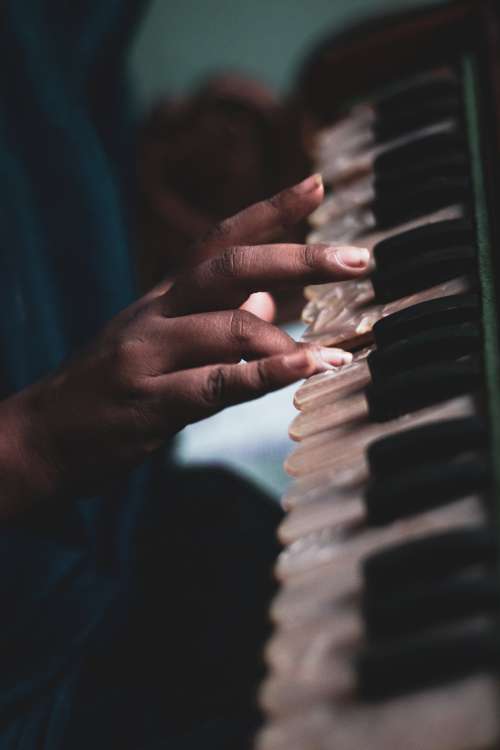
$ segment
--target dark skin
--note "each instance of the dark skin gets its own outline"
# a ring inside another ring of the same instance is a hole
[[[253,292],[275,292],[283,286],[321,283],[358,277],[367,271],[367,253],[361,249],[332,247],[326,245],[266,244],[288,226],[303,219],[318,206],[324,196],[321,181],[315,176],[226,220],[201,242],[196,256],[204,260],[172,281],[159,285],[113,319],[90,346],[55,373],[1,403],[0,463],[2,470],[0,501],[0,518],[7,518],[47,498],[98,490],[130,468],[137,465],[183,427],[237,403],[250,400],[346,361],[342,352],[299,344],[268,321],[262,296],[252,298]]]

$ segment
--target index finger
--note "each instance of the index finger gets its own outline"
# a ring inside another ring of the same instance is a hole
[[[239,247],[226,250],[222,255],[207,261],[179,277],[169,291],[157,300],[162,314],[170,317],[184,315],[189,313],[238,308],[252,293],[262,291],[274,292],[286,286],[294,284],[298,286],[313,283],[322,283],[352,279],[366,274],[369,262],[369,252],[364,248],[345,246],[287,244]]]
[[[230,246],[265,243],[274,240],[285,231],[305,218],[322,203],[324,192],[321,174],[314,174],[296,185],[286,189],[272,197],[252,205],[233,216],[219,223],[199,244],[196,256],[201,260],[209,258]]]

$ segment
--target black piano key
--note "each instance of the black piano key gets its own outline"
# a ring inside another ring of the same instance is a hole
[[[376,196],[371,207],[378,229],[386,229],[411,220],[423,215],[437,211],[448,206],[469,201],[471,185],[468,177],[444,178],[437,176],[420,185],[406,185],[402,182],[400,191],[391,191],[389,196]]]
[[[489,566],[496,565],[498,561],[498,542],[496,533],[490,528],[481,526],[458,528],[446,531],[432,533],[420,538],[392,545],[373,553],[365,558],[362,563],[362,572],[365,589],[371,590],[374,595],[428,581],[434,581],[471,567],[480,565]]]
[[[385,421],[467,393],[475,392],[481,382],[481,369],[478,363],[471,359],[464,361],[427,365],[388,377],[381,381],[369,384],[365,391],[370,418],[375,421]]]
[[[381,143],[393,140],[413,131],[425,128],[446,120],[454,118],[460,118],[462,113],[462,105],[461,96],[451,91],[448,95],[425,100],[411,108],[399,110],[388,117],[380,112],[373,125],[373,131],[376,142]]]
[[[358,656],[355,664],[359,693],[364,699],[376,700],[452,681],[482,672],[497,672],[500,665],[500,641],[497,629],[494,625],[476,624],[465,623],[455,627],[428,633],[419,636],[396,639],[364,648]]]
[[[439,158],[444,154],[449,154],[461,153],[464,157],[468,156],[467,141],[459,128],[449,131],[436,133],[427,135],[381,153],[374,159],[374,172],[376,176],[381,177],[386,174],[397,174],[406,169],[409,164],[416,164],[422,161]]]
[[[409,517],[457,500],[471,494],[475,494],[484,490],[491,481],[491,472],[488,460],[484,456],[467,454],[460,459],[448,462],[438,462],[422,464],[395,474],[371,481],[365,490],[364,497],[367,523],[374,526],[386,524],[402,518]]]
[[[384,117],[391,117],[404,110],[413,110],[420,107],[423,102],[460,94],[461,88],[459,80],[450,76],[445,78],[432,78],[425,80],[413,82],[396,91],[392,92],[381,97],[376,101],[375,106],[378,115]]]
[[[373,381],[426,364],[441,361],[446,361],[458,359],[466,355],[479,351],[481,347],[481,331],[478,323],[466,322],[450,326],[445,326],[421,332],[413,336],[375,350],[371,352],[367,359],[368,364]]]
[[[476,252],[473,246],[460,246],[409,257],[394,268],[383,270],[374,269],[371,279],[376,297],[378,302],[388,302],[420,291],[456,277],[469,274],[474,275],[476,268]]]
[[[477,416],[470,416],[426,424],[392,435],[384,437],[372,443],[367,450],[367,456],[372,476],[380,478],[419,464],[437,460],[446,460],[466,451],[480,451],[486,447],[488,440],[488,431],[484,420]]]
[[[374,248],[374,257],[378,268],[382,270],[404,260],[409,255],[420,253],[424,248],[427,253],[449,247],[469,245],[473,246],[476,241],[475,229],[471,220],[467,218],[446,220],[424,225],[395,235],[377,243]]]
[[[452,576],[386,593],[382,593],[379,589],[366,588],[363,593],[361,608],[363,620],[368,637],[378,639],[400,636],[424,630],[444,623],[481,615],[496,614],[500,606],[500,580],[496,574],[481,571],[473,574]]]
[[[373,327],[373,335],[377,347],[389,346],[401,340],[434,328],[446,325],[452,325],[480,320],[480,302],[478,293],[467,293],[429,300],[412,306],[380,319]]]
[[[380,173],[375,171],[374,190],[378,200],[382,199],[386,202],[392,199],[396,200],[402,185],[409,185],[413,186],[427,182],[438,175],[442,178],[452,179],[457,178],[467,178],[469,174],[469,160],[465,152],[445,151],[437,156],[427,157],[408,163],[390,171]]]

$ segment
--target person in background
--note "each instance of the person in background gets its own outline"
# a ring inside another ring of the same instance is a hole
[[[271,568],[277,549],[274,533],[281,514],[268,498],[236,477],[217,469],[179,471],[164,446],[185,425],[344,361],[341,351],[300,346],[265,318],[250,297],[255,292],[275,292],[279,287],[355,277],[366,271],[367,253],[361,249],[274,243],[282,231],[307,216],[323,199],[322,183],[316,175],[221,222],[197,242],[191,262],[180,273],[139,294],[132,257],[137,199],[133,132],[124,73],[128,44],[146,4],[140,0],[5,0],[0,15],[0,143],[1,191],[0,453],[0,750],[124,749],[247,748],[259,722],[254,693],[262,672],[261,650],[268,628],[266,609],[272,589]]]
[[[264,83],[234,71],[212,75],[188,96],[170,99],[165,97],[157,101],[141,125],[137,138],[139,199],[138,260],[139,277],[143,287],[148,288],[163,278],[196,261],[193,254],[199,246],[197,239],[207,233],[218,222],[267,196],[275,194],[307,174],[309,161],[304,149],[300,112],[294,97],[280,101]],[[283,322],[297,319],[304,304],[303,295],[298,287],[284,287],[273,295],[273,302],[261,296],[261,311],[269,316],[276,312],[276,319]],[[286,227],[281,241],[302,241],[305,221]],[[173,249],[165,254],[165,247]]]

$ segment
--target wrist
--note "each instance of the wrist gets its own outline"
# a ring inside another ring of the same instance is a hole
[[[0,519],[10,517],[34,505],[42,500],[57,494],[59,487],[57,467],[48,460],[43,443],[43,430],[37,426],[37,415],[30,406],[30,388],[0,402]]]

